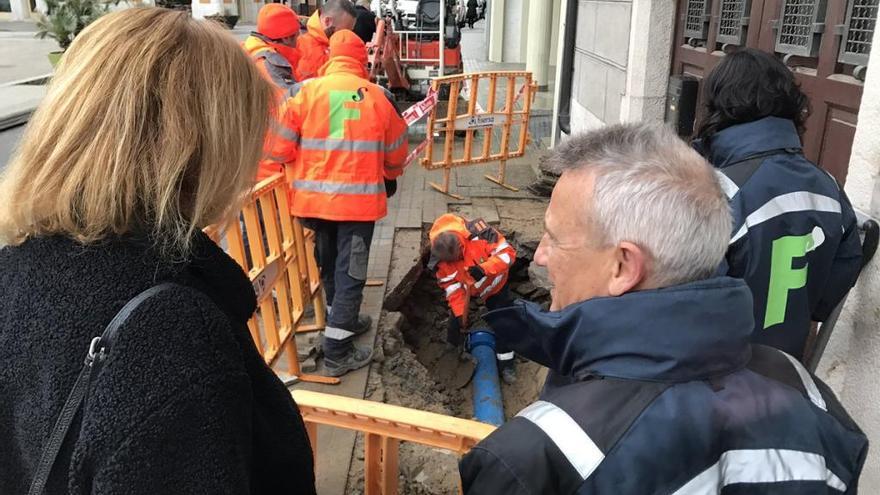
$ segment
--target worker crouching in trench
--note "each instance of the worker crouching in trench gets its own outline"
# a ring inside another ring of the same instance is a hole
[[[447,332],[447,342],[456,346],[461,345],[463,333],[468,331],[467,319],[470,299],[474,297],[485,303],[489,311],[513,305],[507,284],[509,270],[515,260],[516,252],[500,232],[481,219],[471,221],[454,214],[444,214],[435,221],[430,232],[431,252],[429,267],[435,274],[439,285],[445,292],[450,311]],[[509,384],[516,381],[514,353],[507,349],[503,341],[498,341],[496,355],[502,379]]]

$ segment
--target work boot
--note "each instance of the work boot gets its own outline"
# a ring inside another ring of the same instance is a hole
[[[357,335],[360,335],[367,332],[370,328],[372,324],[371,316],[359,314],[357,320],[356,324],[343,326],[341,327]],[[328,305],[326,308],[326,320],[329,322],[332,307]]]
[[[335,359],[332,359],[325,354],[324,362],[325,376],[338,377],[350,372],[361,368],[367,365],[371,362],[373,352],[372,348],[352,344],[347,352]]]
[[[501,377],[504,382],[509,385],[516,383],[517,378],[516,371],[515,362],[514,358],[509,360],[499,361],[499,365]]]

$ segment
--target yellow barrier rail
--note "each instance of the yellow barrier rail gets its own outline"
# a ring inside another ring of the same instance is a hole
[[[314,240],[289,213],[288,191],[283,174],[276,174],[258,183],[246,201],[238,218],[223,227],[214,226],[206,230],[219,244],[225,240],[228,253],[248,274],[257,296],[258,308],[248,324],[254,342],[268,364],[273,365],[282,354],[286,354],[288,369],[293,378],[313,383],[338,384],[340,379],[302,373],[297,352],[295,333],[322,330],[326,324],[324,296],[314,252]],[[306,324],[304,316],[309,305],[314,309],[314,323]]]
[[[313,450],[317,453],[317,426],[321,425],[358,431],[364,433],[365,457],[365,495],[396,495],[398,488],[398,469],[399,441],[412,442],[455,452],[461,455],[465,454],[477,443],[494,431],[494,426],[479,422],[387,404],[303,390],[294,390],[292,394],[305,421]]]
[[[498,176],[485,175],[485,178],[514,192],[519,189],[505,182],[506,160],[523,156],[529,141],[529,122],[532,102],[537,89],[530,72],[510,71],[499,71],[461,74],[437,78],[432,81],[433,90],[440,92],[444,88],[448,88],[449,99],[445,103],[445,117],[441,117],[444,110],[440,104],[432,110],[427,123],[428,146],[422,164],[428,170],[444,169],[444,185],[429,183],[435,190],[457,199],[464,198],[449,192],[451,168],[500,161]],[[456,153],[456,133],[465,135],[461,154]],[[443,144],[441,153],[435,153],[435,133]],[[487,85],[487,99],[480,103],[480,87]],[[459,98],[463,91],[467,107],[460,111]],[[477,139],[478,130],[482,132],[482,139]]]

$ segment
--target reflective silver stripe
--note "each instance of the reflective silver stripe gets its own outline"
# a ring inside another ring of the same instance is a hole
[[[504,250],[505,249],[510,247],[510,244],[506,241],[504,241],[495,248],[492,252],[493,255],[498,253]]]
[[[396,150],[401,147],[404,143],[407,138],[406,132],[402,136],[390,144],[385,146],[385,152],[390,153]]]
[[[301,136],[296,132],[283,125],[276,125],[273,130],[278,136],[290,141],[299,142]]]
[[[285,158],[273,155],[269,155],[264,157],[264,159],[270,161],[278,163],[286,163],[286,159]]]
[[[447,282],[451,281],[457,276],[458,272],[454,272],[450,275],[446,277],[439,279],[440,282]]]
[[[349,331],[335,327],[327,326],[324,331],[324,336],[327,338],[337,340],[342,340],[351,337],[356,334]]]
[[[803,365],[796,359],[792,356],[782,351],[779,351],[789,360],[799,376],[810,399],[815,405],[824,411],[827,411],[827,406],[815,382],[812,377]]]
[[[727,485],[745,483],[772,483],[798,481],[824,481],[827,486],[842,492],[846,491],[846,486],[841,479],[827,468],[824,457],[818,454],[792,450],[776,449],[756,449],[752,450],[732,450],[723,453],[718,462],[704,471],[672,494],[675,495],[694,495],[717,494]]]
[[[598,447],[575,421],[564,411],[551,403],[543,401],[537,401],[519,412],[516,416],[529,420],[541,429],[560,450],[569,462],[580,475],[582,479],[587,479],[603,460],[605,456]]]
[[[502,253],[498,255],[499,259],[500,259],[505,263],[509,265],[511,262],[511,257],[506,253]]]
[[[739,189],[737,185],[728,177],[725,174],[718,170],[716,170],[716,175],[720,183],[722,189],[728,198],[731,199],[738,193]]]
[[[819,211],[837,213],[841,212],[840,202],[827,196],[804,191],[800,191],[777,196],[769,201],[749,215],[742,226],[730,240],[731,245],[747,234],[749,227],[753,227],[778,216],[788,213],[802,211]]]
[[[475,288],[479,289],[487,280],[488,282],[488,278],[484,276],[484,277],[480,279],[481,280],[475,282]]]
[[[496,359],[499,360],[504,361],[513,359],[515,356],[515,354],[512,350],[511,352],[503,353],[496,353]]]
[[[457,290],[461,289],[462,288],[462,284],[460,283],[456,283],[449,286],[445,289],[446,295],[449,296]]]
[[[300,145],[303,150],[320,151],[340,151],[363,152],[377,152],[384,149],[384,143],[381,141],[364,141],[327,139],[303,138]]]
[[[384,193],[385,190],[384,183],[366,184],[357,184],[339,183],[309,180],[296,180],[293,184],[295,190],[316,192],[332,194],[334,193],[345,194],[359,194],[366,195]]]
[[[498,286],[503,278],[503,275],[499,275],[493,280],[492,284],[487,287],[481,292],[480,297],[480,298],[484,297],[494,288]]]

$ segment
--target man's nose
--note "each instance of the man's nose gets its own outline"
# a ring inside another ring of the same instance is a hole
[[[535,252],[534,260],[538,266],[547,266],[547,250],[546,246],[545,235],[541,240]]]

